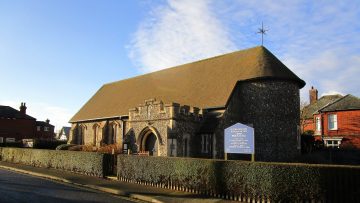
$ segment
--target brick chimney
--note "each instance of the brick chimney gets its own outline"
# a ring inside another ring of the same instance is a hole
[[[49,124],[50,122],[50,120],[48,119],[46,119],[46,123]]]
[[[20,110],[21,114],[25,115],[26,113],[26,108],[27,110],[26,103],[21,103]]]
[[[309,89],[310,104],[311,104],[315,103],[318,99],[318,90],[316,89],[312,86],[310,90]]]

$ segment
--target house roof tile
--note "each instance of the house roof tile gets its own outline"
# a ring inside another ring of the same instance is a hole
[[[0,118],[4,118],[17,119],[25,119],[36,120],[36,119],[26,114],[23,114],[19,111],[9,106],[4,106],[0,105]]]
[[[360,99],[357,97],[350,94],[336,100],[328,105],[327,105],[318,111],[322,112],[341,111],[346,110],[360,110]]]

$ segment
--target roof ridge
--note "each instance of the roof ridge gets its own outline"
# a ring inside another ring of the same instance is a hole
[[[263,54],[264,52],[265,54],[264,50],[268,50],[263,46],[254,46],[256,47],[252,47],[240,50],[234,51],[227,53],[225,53],[207,58],[194,61],[177,65],[162,69],[147,73],[146,73],[132,77],[115,81],[103,84],[103,86],[120,82],[128,80],[145,76],[160,72],[166,71],[170,69],[181,68],[181,66],[185,66],[190,64],[194,64],[202,62],[209,60],[213,60],[213,59],[222,57],[237,53],[244,53],[249,51],[252,49],[256,50],[257,49],[261,50]],[[265,66],[264,64],[263,67]],[[259,55],[261,55],[260,53]]]
[[[357,99],[360,99],[360,98],[356,96],[351,94],[347,94],[346,96],[353,97]]]
[[[157,98],[165,102],[171,102],[176,101],[179,103],[201,108],[221,106],[225,105],[235,85],[239,81],[246,81],[263,79],[282,80],[296,82],[300,89],[306,84],[287,67],[273,54],[263,46],[258,46],[252,48],[212,57],[181,65],[133,77],[104,84],[79,110],[70,120],[70,123],[77,121],[91,120],[95,118],[104,118],[116,115],[127,115],[129,109],[149,98]]]
[[[319,112],[328,107],[334,104],[347,97],[349,94],[346,95],[341,97],[329,103],[317,111]]]

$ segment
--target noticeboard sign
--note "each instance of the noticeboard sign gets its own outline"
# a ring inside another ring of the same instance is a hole
[[[224,149],[225,153],[230,153],[249,154],[253,154],[255,153],[254,140],[254,128],[251,127],[240,123],[237,123],[225,129],[224,136]]]

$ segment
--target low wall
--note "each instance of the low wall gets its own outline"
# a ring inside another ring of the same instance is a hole
[[[213,196],[236,200],[247,201],[283,201],[287,202],[312,200],[338,202],[360,202],[360,166],[339,166],[319,165],[297,164],[273,163],[234,161],[183,158],[161,157],[132,156],[118,155],[117,166],[118,179],[131,182],[154,185],[161,187],[169,188],[202,193]]]
[[[104,176],[108,170],[108,165],[107,163],[109,159],[108,154],[89,152],[50,150],[35,149],[13,148],[0,148],[0,156],[2,161],[17,163],[38,167],[42,167],[58,169],[89,175],[91,176],[104,177]]]

